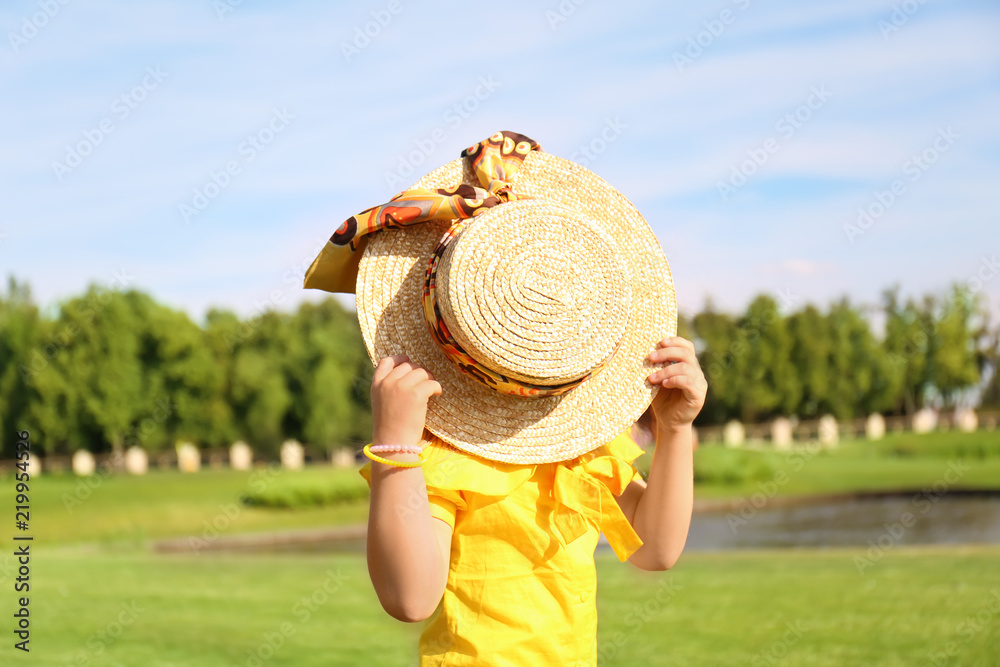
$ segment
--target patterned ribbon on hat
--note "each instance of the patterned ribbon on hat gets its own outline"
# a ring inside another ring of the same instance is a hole
[[[433,336],[448,359],[462,371],[485,385],[505,394],[528,397],[539,397],[560,395],[577,386],[590,377],[592,373],[565,383],[554,385],[546,385],[532,384],[509,377],[485,366],[471,357],[453,337],[442,317],[436,298],[436,274],[440,259],[466,223],[462,221],[449,228],[442,237],[431,256],[426,273],[422,298],[424,315]]]
[[[329,240],[333,245],[354,247],[355,238],[383,230],[403,228],[429,221],[455,221],[439,242],[428,263],[422,301],[424,315],[433,336],[449,360],[465,373],[485,385],[505,394],[529,397],[556,396],[572,389],[587,379],[591,374],[559,385],[537,385],[508,377],[483,365],[468,354],[454,338],[442,318],[436,299],[436,272],[440,258],[466,221],[501,203],[530,198],[513,193],[511,180],[531,150],[542,150],[537,142],[521,134],[504,131],[462,151],[461,157],[471,160],[470,165],[481,187],[464,184],[451,188],[427,189],[416,188],[402,192],[385,204],[373,207],[347,219]]]
[[[335,246],[353,246],[356,238],[385,229],[403,228],[433,220],[464,220],[484,212],[489,208],[500,203],[520,199],[512,191],[510,181],[531,150],[541,150],[540,144],[523,135],[504,131],[462,151],[461,157],[472,159],[471,165],[481,187],[464,184],[451,188],[427,189],[416,188],[401,192],[387,203],[372,207],[347,219],[329,239]]]

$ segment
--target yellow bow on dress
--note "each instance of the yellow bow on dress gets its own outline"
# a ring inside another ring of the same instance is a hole
[[[633,477],[633,470],[629,463],[615,456],[606,455],[584,460],[575,460],[571,464],[559,466],[556,471],[554,486],[554,495],[558,503],[552,520],[564,545],[586,533],[588,521],[602,531],[621,562],[625,562],[643,543],[614,498],[623,492]]]

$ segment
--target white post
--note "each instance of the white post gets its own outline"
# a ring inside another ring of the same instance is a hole
[[[93,475],[96,469],[96,463],[93,454],[86,450],[80,449],[75,451],[72,457],[72,469],[75,475],[82,476],[88,476]]]
[[[788,450],[792,448],[793,440],[793,431],[791,421],[785,417],[777,417],[771,424],[771,433],[772,443],[775,448],[781,450]]]
[[[912,428],[914,433],[920,434],[929,432],[935,429],[937,425],[937,416],[936,412],[929,408],[923,408],[914,414]]]
[[[827,447],[835,447],[839,441],[839,429],[837,421],[833,415],[828,414],[821,417],[818,424],[818,438],[821,444]]]
[[[886,432],[886,423],[884,417],[879,413],[873,413],[867,417],[865,427],[866,439],[876,441],[882,439]]]
[[[200,457],[200,453],[194,444],[190,442],[178,442],[176,446],[178,463],[178,469],[183,472],[197,472],[200,468],[201,462]]]
[[[281,447],[280,456],[282,466],[290,470],[297,470],[302,468],[304,463],[304,448],[298,441],[291,439],[284,442]]]
[[[731,420],[724,427],[723,437],[725,445],[729,447],[741,447],[745,443],[746,433],[744,425],[740,422],[736,420]]]
[[[252,469],[253,454],[249,445],[243,441],[237,441],[230,446],[230,465],[232,469],[244,471]]]
[[[355,463],[355,456],[352,449],[345,447],[339,447],[334,449],[332,455],[332,463],[334,467],[343,468],[352,467]]]
[[[968,408],[956,410],[954,420],[957,428],[962,432],[975,432],[978,428],[978,416],[974,409]]]
[[[143,475],[147,473],[148,469],[148,456],[145,450],[138,446],[130,446],[125,453],[125,468],[128,473],[135,475]]]

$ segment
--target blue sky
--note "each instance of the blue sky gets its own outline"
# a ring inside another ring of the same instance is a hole
[[[6,121],[0,146],[0,273],[28,281],[44,307],[81,292],[89,282],[142,289],[200,321],[209,307],[225,307],[246,315],[328,296],[301,288],[301,276],[320,246],[345,217],[388,199],[423,174],[501,128],[536,138],[546,151],[581,161],[625,193],[654,228],[670,261],[682,312],[697,312],[709,296],[723,310],[738,311],[757,293],[772,292],[792,309],[848,295],[854,302],[875,304],[882,290],[898,282],[904,295],[942,293],[951,282],[972,280],[1000,313],[1000,275],[991,266],[1000,252],[1000,39],[1000,5],[989,1],[680,2],[509,2],[501,5],[387,1],[342,3],[211,0],[184,2],[5,2],[0,13],[0,109]]]

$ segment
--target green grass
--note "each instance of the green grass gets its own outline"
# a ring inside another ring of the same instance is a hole
[[[949,432],[933,432],[919,435],[911,433],[891,434],[878,441],[855,440],[848,443],[848,448],[866,456],[897,459],[903,459],[917,457],[928,457],[948,459],[960,458],[970,461],[993,459],[1000,458],[1000,431],[978,431],[973,433]]]
[[[96,475],[87,480],[68,475],[44,475],[30,482],[31,532],[43,544],[89,541],[139,544],[149,538],[200,535],[214,522],[227,534],[360,523],[367,520],[368,498],[334,505],[304,507],[294,511],[243,505],[239,498],[250,493],[299,483],[315,486],[325,480],[331,487],[356,485],[355,479],[366,486],[356,469],[338,469],[325,466],[298,471],[284,471],[276,467],[244,472],[229,470],[205,470],[187,475],[174,471],[150,471],[146,476],[115,475],[104,477]],[[12,508],[14,504],[13,478],[7,477],[0,490],[0,507]],[[5,530],[0,535],[0,549],[12,544]]]
[[[420,626],[398,623],[382,612],[369,582],[364,555],[345,553],[232,554],[222,553],[155,554],[143,550],[148,538],[201,536],[207,525],[224,518],[221,534],[362,523],[368,515],[366,499],[329,503],[333,498],[357,498],[365,483],[354,469],[313,468],[293,473],[275,467],[246,472],[208,469],[196,474],[153,471],[143,477],[120,475],[83,481],[69,475],[44,475],[31,481],[31,572],[32,652],[26,656],[12,649],[12,635],[0,647],[0,664],[189,666],[245,665],[253,652],[282,644],[262,665],[413,665]],[[861,575],[853,562],[865,549],[761,551],[684,555],[678,567],[667,573],[640,572],[603,550],[598,553],[600,665],[933,665],[930,654],[952,648],[956,654],[948,664],[992,665],[1000,653],[1000,600],[991,607],[991,591],[1000,596],[1000,546],[893,547]],[[852,442],[811,455],[703,446],[696,455],[699,498],[746,496],[769,484],[781,495],[877,489],[919,489],[942,479],[954,460],[968,467],[955,487],[1000,489],[1000,433],[891,436],[878,443]],[[12,529],[0,534],[0,614],[11,621],[15,604]],[[13,514],[13,480],[8,476],[0,487],[0,503]],[[247,496],[292,505],[294,509],[242,504]],[[119,634],[119,621],[131,606],[137,615]],[[975,632],[968,619],[988,626]],[[649,453],[637,462],[648,467]]]
[[[370,493],[368,483],[353,469],[348,475],[341,470],[332,475],[330,470],[306,469],[292,474],[282,475],[269,484],[261,484],[247,490],[243,498],[245,505],[276,508],[294,508],[344,504],[356,501],[367,501]]]
[[[895,548],[860,576],[851,560],[863,550],[740,552],[721,554],[686,554],[674,570],[662,573],[642,572],[602,551],[598,556],[600,665],[901,665],[930,664],[929,655],[954,642],[957,655],[949,664],[993,665],[1000,654],[1000,612],[990,612],[991,590],[1000,595],[1000,547]],[[32,559],[31,655],[16,655],[9,638],[0,645],[0,664],[171,666],[246,665],[251,651],[281,643],[265,666],[369,665],[373,667],[413,665],[420,626],[396,622],[382,611],[371,587],[363,557],[356,555],[159,555],[140,552],[106,553],[66,548],[38,547]],[[1,583],[0,615],[10,620],[15,605],[6,572]],[[988,627],[975,632],[963,623],[978,616]]]
[[[140,544],[148,538],[202,536],[214,521],[227,534],[363,523],[367,518],[367,485],[356,470],[319,466],[300,471],[284,471],[274,465],[247,472],[208,469],[192,475],[170,471],[152,471],[142,478],[128,475],[96,476],[87,481],[68,475],[44,475],[31,481],[31,531],[42,544],[85,542]],[[696,498],[746,497],[765,488],[777,496],[874,490],[917,490],[944,479],[953,460],[969,468],[952,488],[1000,488],[1000,432],[972,434],[950,433],[888,436],[880,442],[848,441],[831,450],[783,452],[728,449],[717,445],[705,445],[696,452]],[[0,507],[14,506],[13,479],[9,475],[0,486]],[[650,452],[637,459],[637,466],[648,476]],[[9,536],[0,532],[0,548],[5,549],[11,544]],[[240,499],[249,497],[255,503],[247,506]]]
[[[983,489],[1000,489],[1000,431],[995,432],[907,434],[891,435],[880,441],[849,440],[832,449],[800,448],[787,453],[769,449],[732,449],[714,444],[701,446],[695,454],[696,497],[709,498],[744,496],[760,491],[763,485],[773,489],[776,495],[794,495],[882,490],[918,490],[945,479],[953,462],[967,468],[950,488]],[[636,461],[637,467],[647,477],[652,455],[647,452]]]

